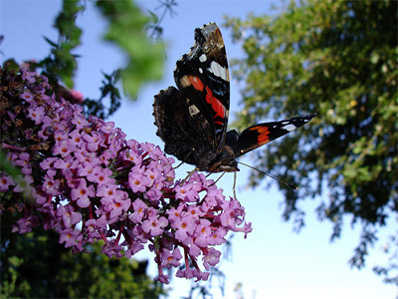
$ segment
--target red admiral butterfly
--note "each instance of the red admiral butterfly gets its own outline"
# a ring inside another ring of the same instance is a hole
[[[199,170],[211,172],[218,172],[225,171],[229,172],[238,171],[236,158],[250,151],[292,131],[310,121],[315,115],[292,118],[284,121],[263,123],[252,126],[243,131],[240,135],[234,130],[227,132],[230,97],[230,89],[228,65],[224,42],[220,31],[215,23],[211,23],[200,29],[195,29],[195,43],[189,54],[185,54],[177,63],[174,72],[174,78],[178,89],[172,86],[155,96],[154,107],[155,124],[158,128],[157,134],[165,143],[165,152],[174,155],[180,160],[189,164],[196,165]]]

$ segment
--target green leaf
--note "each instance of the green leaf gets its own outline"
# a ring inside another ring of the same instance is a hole
[[[144,15],[132,1],[97,1],[97,6],[105,17],[109,20],[109,25],[105,35],[105,39],[118,45],[127,55],[129,61],[126,66],[121,72],[121,76],[124,89],[131,98],[136,98],[139,90],[143,84],[149,81],[160,79],[162,75],[164,51],[163,44],[157,43],[152,43],[146,38],[145,30],[150,21],[149,17]]]
[[[354,221],[361,221],[364,227],[379,228],[387,223],[386,218],[398,216],[398,173],[393,161],[398,162],[398,124],[397,120],[398,94],[397,90],[398,58],[397,36],[398,28],[398,1],[325,1],[308,0],[299,2],[291,1],[288,7],[272,17],[249,15],[245,20],[228,17],[226,23],[233,31],[232,36],[242,44],[246,56],[231,67],[243,86],[241,109],[235,124],[243,129],[263,120],[317,112],[318,116],[305,127],[284,138],[281,142],[273,142],[257,152],[258,168],[267,170],[278,176],[292,178],[291,183],[300,186],[299,194],[293,193],[284,188],[286,209],[283,216],[287,218],[304,213],[297,208],[296,200],[329,193],[330,202],[319,204],[318,210],[320,217],[326,218],[336,224],[334,231],[340,231],[343,224],[341,219],[348,214]],[[370,241],[366,239],[352,260],[352,265],[361,266],[364,262],[365,250]],[[262,182],[262,176],[253,172],[250,183],[254,186]]]

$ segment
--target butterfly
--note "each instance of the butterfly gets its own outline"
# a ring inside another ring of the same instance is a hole
[[[210,172],[233,172],[238,171],[237,162],[238,157],[286,134],[309,122],[316,115],[311,115],[279,121],[256,124],[246,129],[240,134],[235,130],[227,131],[230,100],[230,80],[225,45],[219,28],[214,22],[199,28],[195,29],[195,42],[189,53],[183,55],[181,59],[177,61],[174,73],[174,78],[177,88],[172,86],[160,91],[155,97],[153,106],[154,110],[155,124],[158,128],[157,134],[165,143],[164,151],[189,164],[195,165],[198,170]]]

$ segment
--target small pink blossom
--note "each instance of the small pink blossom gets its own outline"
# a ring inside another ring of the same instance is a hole
[[[137,199],[133,202],[132,207],[133,205],[133,212],[134,213],[130,214],[129,218],[132,222],[139,223],[144,216],[146,211],[148,207],[142,200],[138,199]]]
[[[34,98],[32,94],[29,90],[26,90],[21,96],[22,99],[29,103],[32,103],[34,100]]]
[[[54,154],[59,155],[62,157],[66,157],[70,155],[75,149],[75,148],[72,144],[67,141],[63,141],[65,140],[58,142],[57,142],[54,148]]]
[[[157,236],[162,234],[163,232],[163,228],[167,226],[168,224],[168,220],[164,217],[159,217],[155,215],[154,216],[147,219],[142,222],[142,227],[144,232],[149,233],[153,236]]]
[[[45,174],[44,181],[42,186],[43,192],[44,190],[47,194],[55,196],[59,194],[59,190],[61,183],[59,180],[53,178],[53,177],[46,175]]]
[[[226,242],[226,241],[224,238],[227,232],[225,228],[220,227],[211,234],[206,239],[210,245],[220,245]]]
[[[207,239],[211,234],[212,232],[211,227],[211,223],[209,220],[205,219],[200,219],[200,222],[197,226],[195,230],[195,242],[198,246],[203,247],[208,246],[209,244],[209,242],[207,240]]]
[[[44,117],[44,112],[45,114],[44,107],[38,106],[40,107],[37,107],[29,109],[29,112],[28,117],[35,122],[36,125],[41,123]]]
[[[197,201],[198,194],[197,192],[193,187],[195,186],[191,183],[189,182],[187,183],[186,183],[181,186],[178,184],[175,188],[174,190],[176,191],[176,198],[181,199],[187,202]]]
[[[71,228],[69,228],[60,232],[60,238],[59,243],[65,243],[65,247],[73,247],[78,246],[80,241],[81,241],[83,236],[82,235],[78,230],[75,230]]]
[[[93,190],[92,186],[87,186],[87,184],[85,180],[84,179],[80,179],[76,185],[76,186],[71,192],[71,200],[73,201],[77,201],[77,205],[82,208],[87,208],[90,204],[90,198],[93,194]]]
[[[175,248],[172,252],[166,249],[162,249],[160,256],[162,260],[161,265],[161,267],[165,267],[170,269],[172,267],[176,267],[180,266],[181,263],[179,261],[182,257],[179,248]]]
[[[196,227],[196,224],[191,222],[191,218],[190,216],[186,216],[181,218],[180,217],[175,219],[171,224],[172,227],[176,229],[176,233],[175,235],[177,240],[181,241],[183,243],[187,240],[190,235],[192,235]]]
[[[129,178],[129,185],[133,192],[142,192],[146,191],[147,186],[151,183],[151,180],[146,176],[142,174],[136,173],[130,173]]]
[[[214,266],[218,264],[220,260],[221,252],[212,247],[211,246],[207,253],[203,258],[204,262],[204,267],[205,265],[206,270],[210,270],[210,266]]]
[[[123,191],[119,190],[118,189],[112,200],[110,212],[110,216],[111,218],[116,217],[122,214],[122,212],[126,211],[130,208],[131,204],[131,200],[127,197]]]
[[[38,226],[40,222],[38,217],[35,215],[30,215],[25,218],[18,219],[15,225],[13,225],[12,232],[17,232],[20,234],[22,234],[30,232],[34,226],[35,227]]]
[[[0,174],[0,191],[5,192],[9,189],[9,187],[15,184],[11,176],[3,174]]]
[[[27,68],[23,68],[22,70],[22,74],[21,76],[23,80],[26,80],[30,83],[35,83],[36,79],[35,80],[36,75],[37,74],[33,72],[29,72]]]
[[[56,214],[57,216],[62,218],[63,223],[64,227],[69,228],[78,223],[82,220],[82,214],[74,211],[73,205],[69,205],[63,206],[62,205],[57,209]]]

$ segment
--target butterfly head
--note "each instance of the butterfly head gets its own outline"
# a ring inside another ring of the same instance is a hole
[[[239,171],[236,160],[235,155],[231,147],[224,145],[224,146],[220,152],[215,156],[215,158],[212,163],[210,163],[208,168],[204,170],[210,172],[234,172]]]

